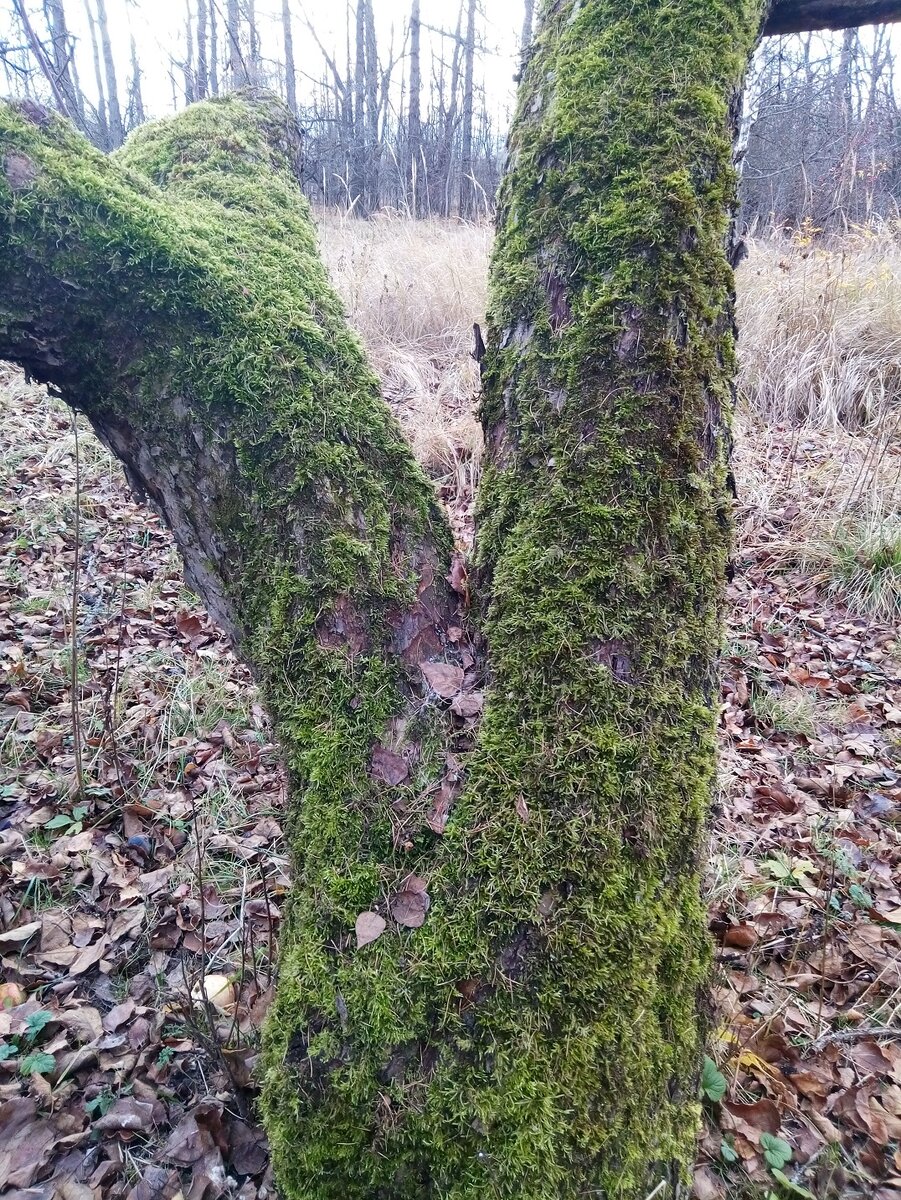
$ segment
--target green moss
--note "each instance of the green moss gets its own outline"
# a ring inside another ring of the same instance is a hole
[[[233,429],[241,491],[220,500],[217,523],[240,561],[226,583],[242,615],[246,651],[263,682],[295,785],[291,821],[297,878],[283,929],[278,990],[266,1030],[263,1111],[285,1200],[557,1200],[640,1200],[689,1162],[697,1119],[696,1076],[708,955],[697,867],[713,768],[712,671],[728,536],[724,443],[732,367],[731,278],[722,248],[733,189],[728,104],[755,39],[764,0],[570,0],[550,6],[521,89],[495,254],[484,408],[490,451],[480,502],[479,561],[493,684],[477,748],[443,838],[419,824],[409,839],[395,836],[404,813],[426,804],[446,748],[457,749],[437,705],[416,699],[389,647],[392,606],[412,600],[416,553],[430,536],[446,546],[432,498],[384,408],[315,257],[308,214],[274,145],[281,135],[240,100],[201,106],[134,139],[117,166],[69,147],[80,177],[53,192],[52,147],[4,111],[0,135],[48,164],[48,180],[1,202],[11,219],[0,261],[22,254],[46,218],[62,228],[61,249],[42,244],[38,275],[94,255],[112,321],[145,322],[147,346],[173,345],[164,361],[144,355],[148,423],[156,396],[183,391],[199,420]],[[377,787],[369,772],[371,750],[389,731],[421,757],[399,789]],[[362,653],[314,634],[338,598],[350,598],[366,622]],[[390,901],[411,873],[425,880],[431,905],[420,929],[391,922]],[[117,377],[107,337],[70,303],[99,348],[96,375],[81,351],[93,404],[116,404],[101,376]],[[353,912],[375,908],[390,919],[380,939],[356,949]]]

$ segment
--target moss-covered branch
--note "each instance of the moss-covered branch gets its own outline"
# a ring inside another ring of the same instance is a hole
[[[778,35],[818,29],[842,29],[872,23],[901,20],[901,2],[897,0],[774,0],[763,30],[764,35]]]

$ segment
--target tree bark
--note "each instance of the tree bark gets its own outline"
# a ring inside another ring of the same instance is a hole
[[[366,204],[367,190],[367,163],[365,107],[366,79],[365,69],[366,47],[366,0],[357,0],[355,12],[355,51],[353,81],[353,120],[351,158],[352,172],[350,192],[354,215],[363,216],[369,215]]]
[[[198,99],[205,99],[209,91],[209,78],[207,48],[208,33],[207,28],[207,0],[197,0],[197,63],[195,81],[195,88]]]
[[[468,0],[466,29],[464,49],[464,84],[462,110],[461,153],[459,191],[459,214],[465,218],[472,215],[474,191],[472,177],[473,164],[472,159],[474,89],[475,25],[476,0]]]
[[[67,116],[84,132],[85,127],[83,102],[75,73],[74,58],[74,42],[68,29],[63,0],[45,0],[44,9],[47,18],[51,41],[51,50],[54,76],[65,99],[65,106],[61,111]]]
[[[764,35],[777,35],[820,29],[842,29],[872,23],[901,20],[901,0],[775,0],[764,28]]]
[[[520,57],[523,58],[526,54],[531,43],[534,17],[534,0],[524,0],[524,10],[523,21],[520,38]]]
[[[135,41],[133,35],[130,40],[131,72],[131,79],[129,113],[131,120],[131,127],[136,127],[142,125],[146,118],[143,99],[141,81],[141,71],[138,59]]]
[[[96,0],[98,24],[103,57],[106,86],[107,119],[111,149],[121,145],[124,139],[124,133],[115,67],[107,16],[105,0]]]
[[[523,79],[499,210],[482,408],[489,456],[479,500],[476,599],[490,659],[469,637],[446,578],[449,529],[382,402],[318,261],[308,212],[287,172],[297,141],[283,109],[238,98],[203,104],[139,132],[109,161],[33,106],[0,109],[0,351],[55,387],[88,418],[172,526],[193,585],[256,670],[290,771],[295,884],[284,922],[277,993],[265,1030],[263,1107],[281,1193],[288,1200],[510,1200],[643,1199],[683,1180],[694,1146],[709,953],[698,873],[714,764],[715,660],[728,547],[727,426],[734,362],[731,274],[725,252],[735,185],[730,153],[742,76],[764,15],[764,0],[677,0],[635,11],[634,0],[561,0],[548,6]],[[473,724],[483,681],[490,687],[475,747]]]
[[[421,128],[421,70],[420,53],[421,31],[420,0],[412,0],[410,20],[410,89],[407,128],[407,141],[409,169],[406,184],[409,190],[411,212],[414,217],[419,216],[419,198],[422,193]]]
[[[290,9],[290,0],[282,0],[282,22],[285,64],[286,101],[289,110],[295,117],[297,114],[296,77],[292,23]]]
[[[232,89],[240,89],[249,83],[249,76],[247,66],[244,59],[241,46],[241,20],[239,0],[227,0],[226,19],[226,35],[228,47],[228,76],[229,84]]]
[[[209,8],[210,30],[209,88],[211,96],[218,96],[219,92],[218,47],[218,36],[217,3],[211,3]]]
[[[101,63],[97,25],[91,5],[89,0],[84,0],[86,14],[88,19],[91,42],[93,64],[98,97],[97,110],[97,142],[103,149],[111,150],[110,130],[107,113],[107,107]]]

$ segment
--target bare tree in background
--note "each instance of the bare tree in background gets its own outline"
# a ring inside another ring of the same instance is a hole
[[[476,0],[467,0],[467,21],[464,48],[464,83],[462,117],[461,158],[459,189],[459,212],[461,216],[468,217],[472,214],[473,202],[472,158],[475,44],[475,28]]]
[[[285,92],[288,108],[293,114],[297,115],[296,74],[292,25],[290,9],[290,0],[282,0],[282,27],[285,64]]]
[[[520,55],[524,57],[527,52],[531,42],[533,29],[534,13],[534,0],[525,0],[524,7],[524,15],[522,29],[520,39]]]
[[[102,50],[106,85],[107,119],[109,132],[110,148],[115,148],[122,144],[125,132],[122,119],[112,45],[110,37],[106,6],[106,0],[96,0],[98,25]]]
[[[228,45],[228,75],[229,83],[232,88],[241,88],[249,82],[241,45],[241,33],[242,23],[240,11],[239,0],[227,0],[226,25],[226,33]]]
[[[209,87],[207,53],[208,23],[207,0],[197,0],[197,62],[195,76],[195,91],[198,99],[206,98],[209,93]]]
[[[410,35],[410,68],[407,134],[409,196],[409,208],[414,216],[419,215],[419,201],[421,190],[421,124],[420,105],[422,84],[421,79],[420,47],[421,33],[420,0],[413,0],[412,4],[409,29]]]

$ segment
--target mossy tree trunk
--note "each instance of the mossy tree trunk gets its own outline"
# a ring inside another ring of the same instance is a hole
[[[491,333],[483,370],[488,463],[480,495],[476,582],[482,634],[470,640],[445,577],[451,564],[448,528],[385,407],[318,263],[310,218],[292,180],[292,126],[272,103],[231,97],[144,129],[109,161],[33,106],[0,109],[0,355],[18,360],[84,412],[171,523],[193,582],[257,672],[291,773],[296,882],[282,937],[278,991],[266,1032],[263,1106],[281,1188],[288,1200],[569,1200],[584,1196],[637,1200],[681,1179],[692,1156],[708,955],[698,865],[714,766],[714,667],[728,546],[727,442],[733,366],[732,281],[725,254],[733,189],[731,137],[742,74],[764,17],[764,0],[559,0],[546,6],[522,82],[492,270]],[[469,726],[483,680],[489,695],[474,747]]]

